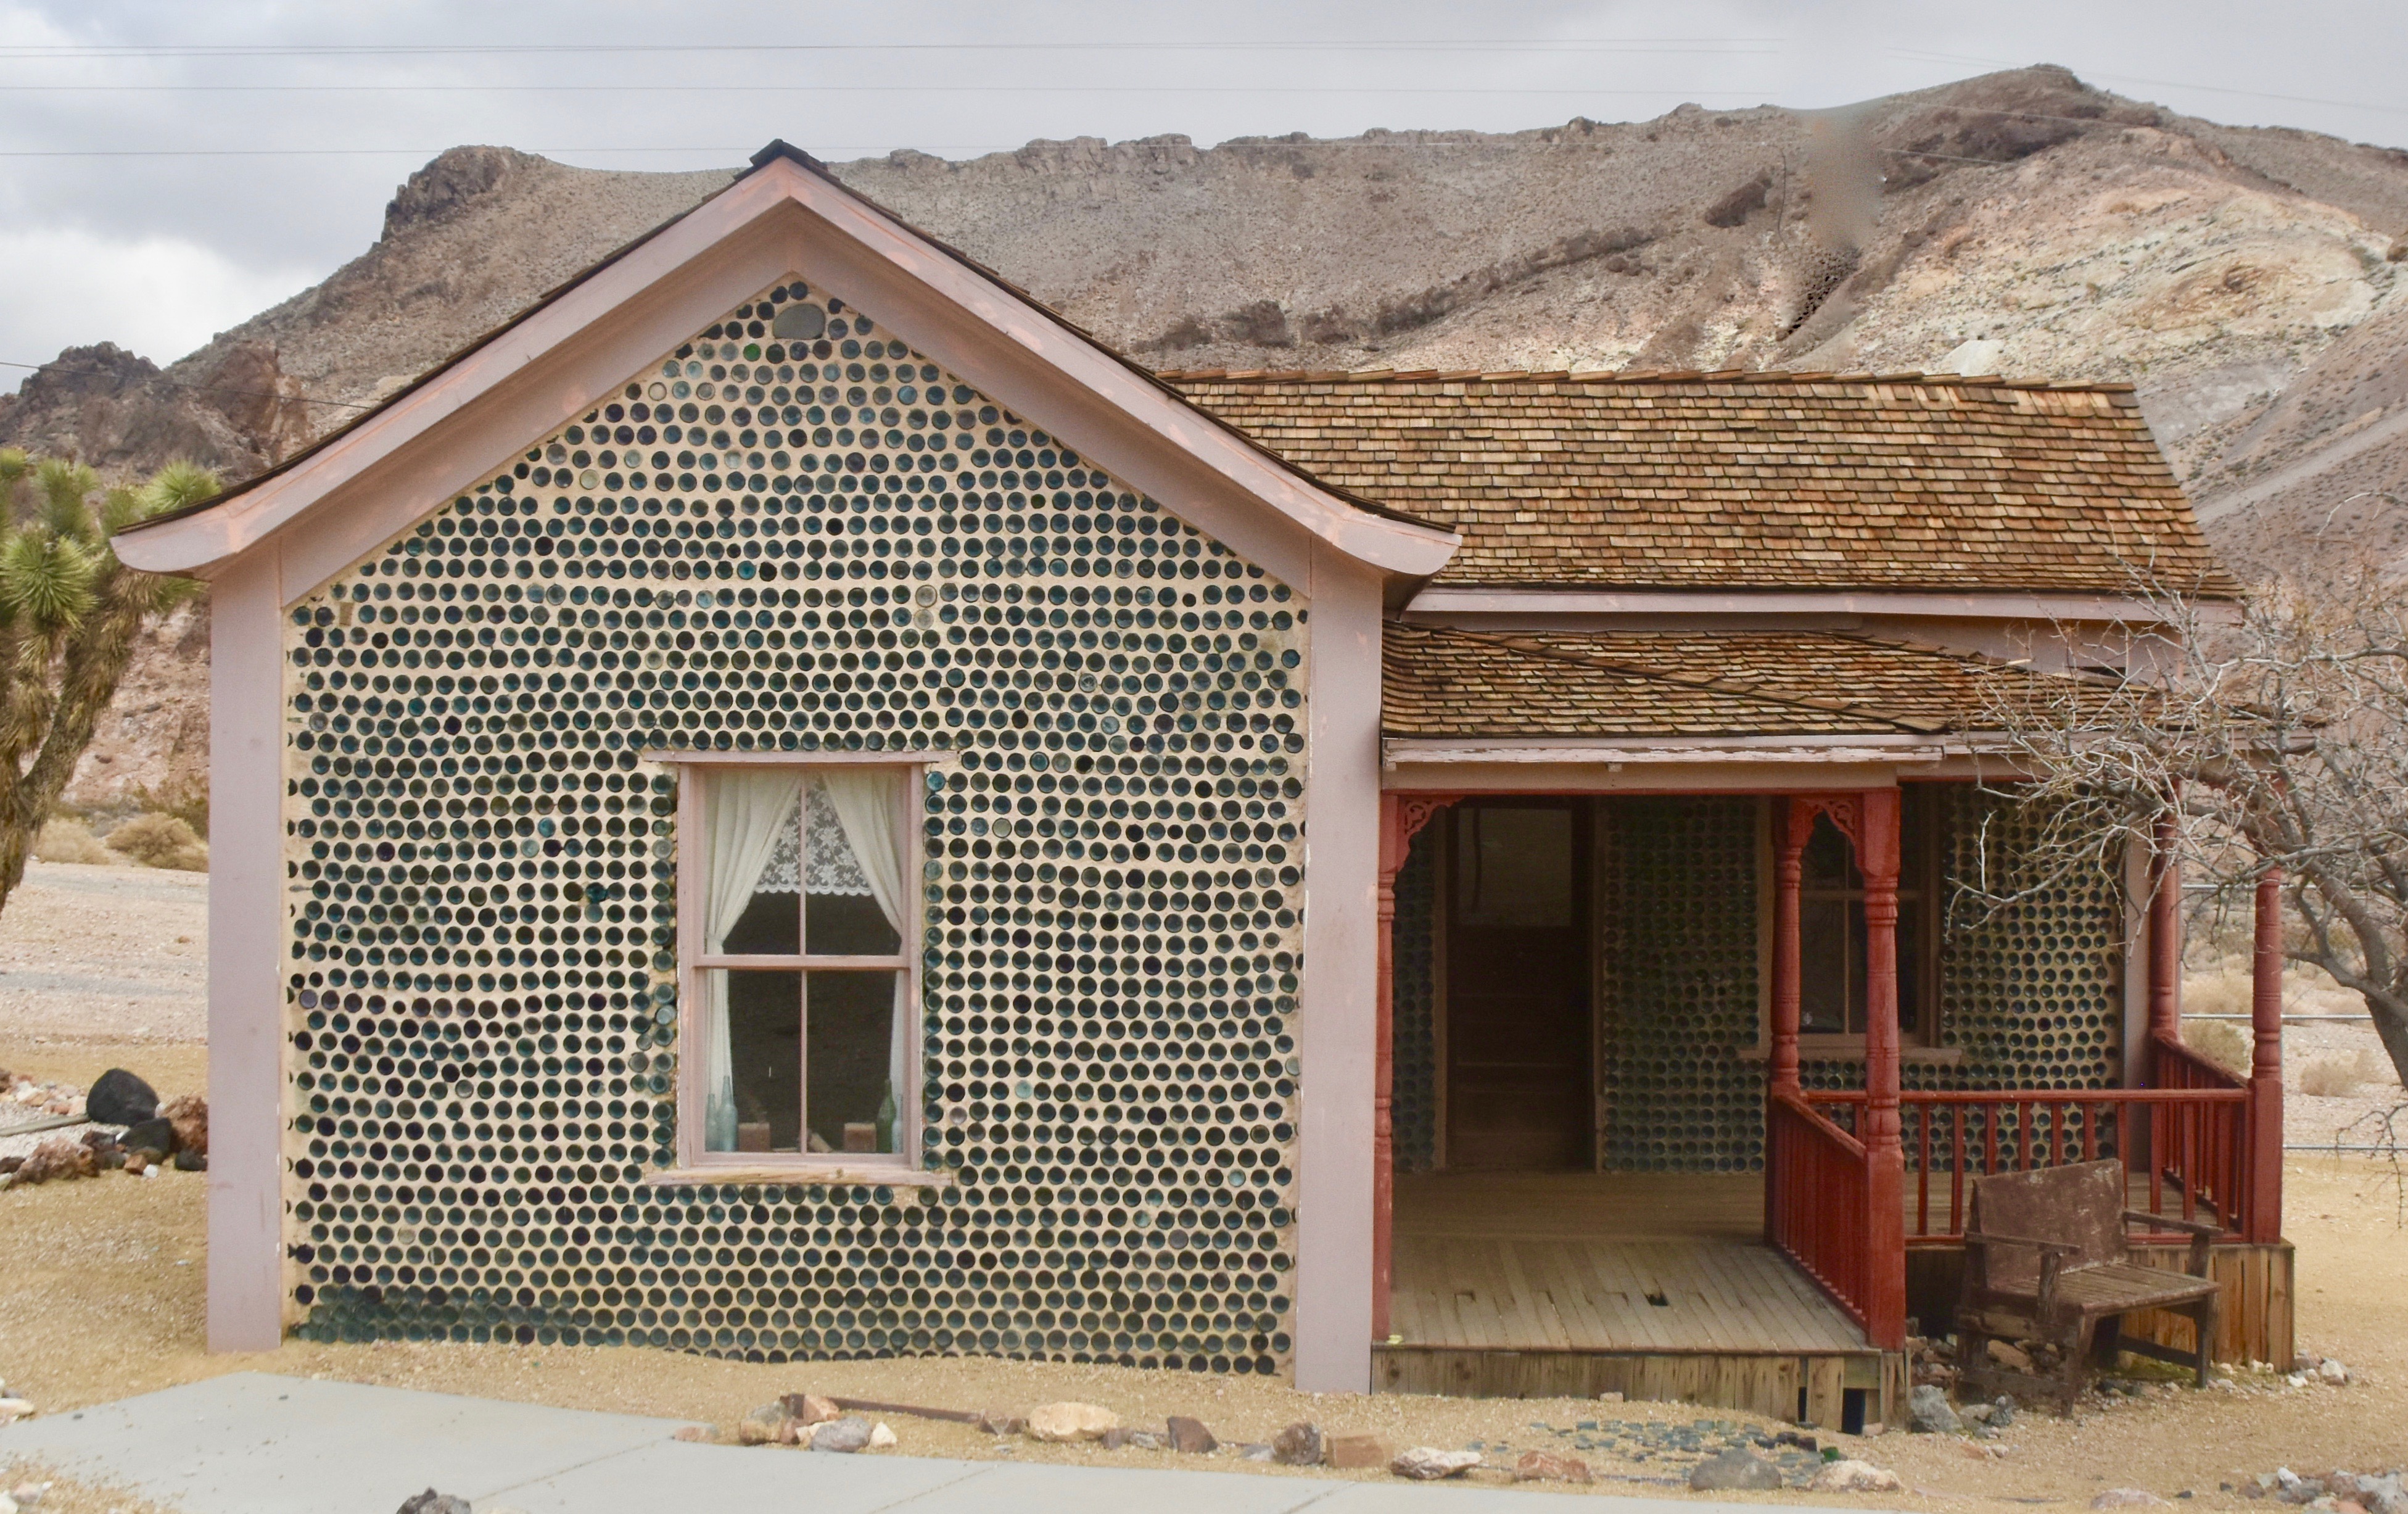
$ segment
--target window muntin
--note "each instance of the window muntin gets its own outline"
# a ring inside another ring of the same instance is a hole
[[[918,934],[917,763],[770,761],[693,767],[681,858],[681,964],[685,970],[686,1101],[680,1123],[685,1165],[910,1166],[916,1147],[918,975],[905,947]]]
[[[1818,816],[1803,855],[1799,898],[1799,1031],[1802,1036],[1861,1040],[1865,1032],[1867,935],[1863,882],[1851,843],[1825,814]],[[1937,855],[1932,794],[1921,786],[1902,790],[1899,918],[1896,934],[1899,1032],[1906,1042],[1927,1042],[1926,1010],[1932,997],[1932,903],[1936,894]]]

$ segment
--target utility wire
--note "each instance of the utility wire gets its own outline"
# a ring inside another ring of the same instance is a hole
[[[1688,51],[1713,55],[1749,51],[1771,52],[1787,44],[1787,38],[1659,37],[1656,38],[1572,38],[1518,41],[1481,38],[1442,38],[1212,41],[1025,41],[715,44],[517,44],[453,45],[420,44],[251,45],[165,44],[114,47],[65,44],[0,46],[0,57],[37,60],[266,57],[321,57],[718,54],[990,51],[1469,51],[1511,53],[1566,51],[1641,52]]]

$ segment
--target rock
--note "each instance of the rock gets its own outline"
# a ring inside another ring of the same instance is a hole
[[[185,1172],[206,1172],[209,1163],[206,1154],[186,1150],[179,1150],[172,1157],[172,1165],[176,1170]]]
[[[1956,1433],[1961,1429],[1961,1424],[1943,1390],[1934,1385],[1922,1385],[1912,1389],[1909,1404],[1910,1423],[1913,1430],[1921,1433]]]
[[[671,1438],[678,1442],[696,1444],[709,1444],[716,1442],[716,1434],[710,1426],[688,1425],[680,1428],[672,1433]]]
[[[1469,1451],[1448,1451],[1429,1447],[1416,1447],[1399,1453],[1388,1464],[1393,1475],[1414,1480],[1437,1480],[1457,1476],[1480,1464],[1483,1459],[1479,1453]]]
[[[1896,1473],[1857,1460],[1848,1459],[1828,1464],[1820,1469],[1809,1486],[1813,1491],[1839,1492],[1882,1492],[1901,1491],[1902,1482]]]
[[[2315,1375],[2319,1381],[2330,1386],[2345,1386],[2351,1379],[2346,1366],[2337,1360],[2326,1359],[2316,1366]]]
[[[13,1175],[13,1184],[21,1186],[95,1175],[96,1168],[92,1149],[83,1144],[62,1137],[55,1137],[43,1143],[25,1158]]]
[[[1025,1418],[1005,1409],[991,1408],[980,1411],[974,1422],[976,1428],[991,1435],[1000,1435],[1020,1434],[1026,1429],[1026,1421]]]
[[[1983,1425],[1988,1425],[1995,1411],[1993,1406],[1977,1402],[1960,1406],[1956,1410],[1961,1421]]]
[[[155,1117],[130,1126],[117,1143],[129,1152],[141,1151],[154,1152],[162,1161],[178,1149],[177,1138],[173,1123],[165,1117]]]
[[[2012,1370],[2028,1374],[2033,1372],[2035,1364],[2031,1356],[2020,1348],[2012,1343],[1993,1338],[1986,1343],[1987,1353],[1994,1362]]]
[[[796,1421],[781,1403],[772,1403],[757,1406],[738,1422],[738,1443],[750,1446],[793,1443]]]
[[[2129,1488],[2117,1488],[2100,1492],[2092,1498],[2089,1507],[2095,1510],[2166,1506],[2167,1501],[2147,1491]]]
[[[19,1397],[0,1397],[0,1425],[5,1425],[34,1415],[36,1409],[32,1402]]]
[[[411,1496],[400,1505],[395,1514],[474,1514],[469,1501],[456,1495],[440,1493],[430,1488],[420,1494]]]
[[[1336,1469],[1359,1469],[1383,1465],[1389,1460],[1386,1449],[1376,1436],[1367,1434],[1340,1434],[1324,1436],[1324,1464]]]
[[[124,1069],[113,1068],[104,1073],[92,1086],[85,1098],[86,1117],[99,1125],[130,1126],[148,1120],[158,1113],[159,1095],[143,1079]],[[406,1505],[404,1514],[423,1514]]]
[[[168,1101],[161,1107],[160,1116],[170,1122],[179,1149],[193,1151],[205,1157],[208,1151],[208,1113],[206,1100],[199,1095],[186,1094]]]
[[[841,1417],[842,1412],[829,1398],[810,1393],[784,1394],[779,1402],[786,1415],[802,1426],[810,1426],[831,1421]]]
[[[1812,1453],[1819,1453],[1820,1449],[1818,1440],[1814,1435],[1795,1430],[1781,1430],[1772,1436],[1772,1443],[1776,1446],[1792,1447]]]
[[[1126,1444],[1136,1449],[1147,1450],[1159,1450],[1164,1449],[1162,1437],[1152,1432],[1136,1430],[1125,1432]]]
[[[867,1445],[874,1449],[891,1449],[898,1444],[898,1435],[882,1420],[872,1424]]]
[[[1094,1405],[1073,1402],[1058,1402],[1041,1406],[1031,1411],[1026,1420],[1026,1432],[1039,1441],[1055,1443],[1098,1439],[1107,1431],[1118,1425],[1117,1416],[1109,1410]]]
[[[1116,1450],[1124,1449],[1133,1443],[1133,1433],[1124,1428],[1114,1427],[1099,1437],[1099,1443],[1106,1450]]]
[[[19,1483],[9,1491],[7,1496],[22,1509],[28,1510],[37,1508],[43,1502],[51,1485],[48,1483],[26,1480]]]
[[[2002,1394],[1991,1404],[1989,1424],[1995,1429],[2006,1429],[2013,1425],[2014,1419],[2014,1404],[2013,1398]]]
[[[1208,1454],[1219,1449],[1219,1442],[1200,1420],[1185,1416],[1169,1416],[1166,1424],[1166,1440],[1171,1450],[1190,1454]]]
[[[1268,1464],[1274,1460],[1273,1448],[1268,1444],[1258,1443],[1246,1443],[1236,1448],[1240,1460],[1253,1463]]]
[[[814,1452],[854,1453],[866,1449],[870,1443],[874,1427],[871,1421],[862,1416],[850,1415],[811,1427],[810,1447]]]
[[[1784,1488],[1785,1480],[1778,1466],[1743,1447],[1734,1447],[1701,1462],[1691,1471],[1688,1485],[1692,1491],[1712,1492],[1740,1490],[1772,1491]]]
[[[1581,1458],[1534,1449],[1523,1453],[1512,1467],[1515,1481],[1552,1481],[1585,1485],[1593,1482],[1593,1474],[1588,1464]]]
[[[1325,1455],[1324,1439],[1318,1427],[1308,1422],[1297,1422],[1285,1427],[1276,1435],[1272,1444],[1275,1461],[1283,1465],[1306,1466],[1322,1464]]]

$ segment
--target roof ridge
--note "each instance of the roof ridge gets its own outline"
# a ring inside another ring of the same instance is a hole
[[[1424,369],[1285,369],[1166,368],[1154,370],[1154,376],[1168,383],[1226,382],[1258,384],[1308,382],[1405,383],[1417,382],[1544,382],[1585,385],[1615,383],[1764,384],[1838,382],[1842,383],[2031,390],[2126,395],[2137,392],[2129,381],[2057,380],[2035,376],[1965,375],[1918,370],[1877,373],[1770,369],[1702,371],[1692,369],[1457,370]]]

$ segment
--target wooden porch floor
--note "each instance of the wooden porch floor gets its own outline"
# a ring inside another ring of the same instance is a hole
[[[1399,1175],[1396,1185],[1391,1328],[1402,1347],[1488,1351],[1856,1353],[1871,1350],[1862,1331],[1813,1283],[1762,1242],[1762,1181],[1752,1175],[1574,1174],[1524,1175]]]

